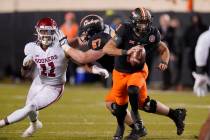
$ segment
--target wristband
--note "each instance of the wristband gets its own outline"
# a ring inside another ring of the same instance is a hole
[[[67,37],[66,36],[64,37],[58,41],[62,44],[60,45],[64,45],[67,41]]]
[[[61,46],[64,51],[67,52],[68,52],[68,51],[70,47],[69,45],[65,44]]]
[[[127,55],[127,50],[123,50],[122,48],[122,52],[121,50],[122,55]]]

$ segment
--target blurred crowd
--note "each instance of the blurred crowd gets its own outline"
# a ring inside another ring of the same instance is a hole
[[[195,69],[195,63],[194,54],[196,43],[198,38],[201,33],[208,29],[208,26],[204,24],[200,15],[196,13],[192,13],[190,21],[187,22],[188,24],[184,26],[179,18],[175,16],[171,16],[168,14],[161,14],[159,17],[159,23],[154,23],[160,31],[162,39],[168,46],[171,54],[170,61],[168,69],[161,74],[161,79],[158,80],[161,82],[161,88],[164,90],[170,89],[181,90],[186,87],[192,87],[194,79],[192,78],[191,74]],[[63,24],[59,27],[64,33],[67,37],[69,41],[70,40],[78,35],[79,29],[79,22],[76,16],[73,12],[68,12],[64,14]],[[87,76],[84,69],[80,65],[79,67],[74,63],[70,61],[69,64],[67,74],[67,83],[72,84],[79,84],[90,80],[91,76],[89,75]],[[115,13],[115,11],[109,10],[105,12],[103,17],[106,24],[110,25],[114,30],[122,22],[127,19],[126,15],[118,13]],[[147,61],[148,66],[151,71],[153,69],[158,57],[154,53],[154,57]],[[111,87],[111,78],[102,82],[105,87]],[[153,78],[149,77],[148,80],[149,85],[153,83]],[[186,77],[188,77],[188,82],[184,82]],[[95,77],[91,79],[99,79],[99,77],[95,78]],[[156,75],[151,73],[150,73],[152,75]]]

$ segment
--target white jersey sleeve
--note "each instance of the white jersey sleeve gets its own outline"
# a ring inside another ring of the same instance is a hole
[[[35,50],[34,50],[36,47],[36,43],[34,42],[30,42],[26,44],[24,50],[24,54],[26,55],[23,61],[23,66],[25,62],[32,59],[33,61],[33,55]],[[31,72],[32,76],[32,77],[36,77],[38,74],[38,70],[36,66],[34,65],[32,68]]]
[[[36,47],[33,47],[37,44],[35,42],[31,42],[29,43],[28,43],[25,45],[24,52],[25,55],[33,55],[34,49]]]
[[[203,33],[199,36],[195,50],[195,56],[196,66],[200,67],[205,66],[206,66],[208,57],[209,56],[210,42],[210,28],[209,30]]]

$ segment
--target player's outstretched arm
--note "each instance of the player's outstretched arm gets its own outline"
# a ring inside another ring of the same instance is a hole
[[[125,50],[124,50],[117,48],[117,43],[112,39],[110,39],[106,44],[103,49],[103,52],[107,54],[112,56],[116,56],[127,55],[127,51]]]
[[[160,41],[158,45],[159,45],[158,48],[159,54],[160,52],[161,61],[158,67],[160,70],[165,71],[163,70],[167,69],[169,61],[170,55],[170,54],[169,50],[167,46],[164,42]]]
[[[76,48],[79,46],[83,47],[83,46],[87,45],[87,42],[82,42],[80,38],[81,37],[76,37],[74,38],[69,41],[68,42],[68,43],[71,47]]]
[[[97,60],[103,56],[103,54],[102,50],[96,50],[98,51],[92,50],[91,49],[85,52],[82,51],[74,48],[69,47],[68,50],[65,51],[66,54],[70,57],[77,62],[81,64],[85,64],[93,62]]]
[[[58,39],[62,48],[67,56],[71,58],[75,61],[80,64],[84,64],[88,63],[93,62],[102,57],[103,56],[103,52],[100,50],[94,51],[96,50],[89,50],[85,52],[82,51],[74,48],[69,45],[67,41],[67,39],[62,32],[63,31],[57,30],[56,33]]]
[[[103,52],[106,54],[113,56],[118,56],[127,55],[131,55],[135,50],[136,52],[136,48],[134,48],[134,47],[129,50],[125,50],[118,48],[117,48],[119,43],[118,42],[116,39],[118,37],[113,37],[115,38],[112,38],[107,42],[103,48]]]

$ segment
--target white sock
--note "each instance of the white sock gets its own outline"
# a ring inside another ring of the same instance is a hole
[[[24,108],[23,108],[15,111],[7,117],[8,122],[9,124],[17,122],[23,119],[28,116],[29,112],[35,111],[36,109],[35,105],[31,104],[26,105]]]

